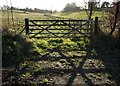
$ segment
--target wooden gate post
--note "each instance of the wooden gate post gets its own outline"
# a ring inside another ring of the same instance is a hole
[[[94,31],[94,35],[98,34],[98,17],[95,17],[95,22]]]
[[[93,19],[91,19],[90,28],[90,35],[92,38],[94,27],[94,23]]]
[[[26,18],[25,20],[25,24],[26,34],[29,34],[29,19]]]

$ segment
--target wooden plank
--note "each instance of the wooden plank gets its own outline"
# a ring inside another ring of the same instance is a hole
[[[29,26],[48,26],[52,24],[50,24],[29,24]],[[68,23],[72,26],[83,26],[87,24],[81,24],[83,25],[77,24],[72,24]],[[56,24],[53,26],[66,26],[66,24]]]
[[[76,32],[72,33],[53,33],[56,34],[81,34],[78,32],[74,33]],[[39,33],[42,34],[53,34],[51,33]],[[32,33],[34,32],[28,34],[36,34],[37,32]],[[84,34],[89,34],[87,33],[86,33]]]
[[[74,21],[79,22],[95,22],[92,20],[29,20],[31,23],[31,21],[34,22],[43,22],[47,21],[48,22],[56,22],[54,21],[60,22],[64,21],[65,22],[76,22]]]
[[[71,30],[71,28],[68,28],[66,29],[66,28],[48,28],[48,30]],[[77,30],[92,30],[87,28],[77,28]],[[35,31],[35,30],[43,30],[43,29],[40,28],[40,29],[28,29],[32,31]],[[45,29],[44,30],[45,30]],[[75,29],[76,30],[76,29]]]
[[[44,38],[71,38],[75,36],[67,36],[63,37],[50,36],[40,36],[38,37],[28,37],[31,38],[35,38],[39,39]],[[76,38],[87,37],[85,36],[76,36],[74,37]],[[89,38],[89,37],[88,36],[88,38]]]

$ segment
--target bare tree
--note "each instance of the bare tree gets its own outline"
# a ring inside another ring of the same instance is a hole
[[[13,15],[14,17],[13,12],[12,1],[10,0],[11,10],[11,14],[13,27],[14,29],[14,18]]]
[[[100,2],[100,0],[99,1],[98,3],[96,0],[89,0],[88,3],[84,0],[85,7],[84,11],[85,10],[89,20],[90,19],[91,19],[93,14],[97,8],[97,7]]]
[[[116,27],[117,23],[118,24],[118,28],[120,32],[120,26],[119,28],[120,24],[119,26],[120,22],[120,1],[115,3],[114,2],[114,6],[115,10],[114,8],[114,12],[113,16],[114,14],[113,26],[111,30],[110,35],[113,35],[111,34],[115,31]]]

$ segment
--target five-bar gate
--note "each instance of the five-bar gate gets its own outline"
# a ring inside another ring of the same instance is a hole
[[[96,25],[95,21],[91,20],[63,20],[65,19],[61,20],[33,20],[25,19],[25,24],[26,34],[31,38],[63,38],[78,37],[90,37],[92,33],[93,33],[95,29],[93,28],[97,27],[94,25]]]

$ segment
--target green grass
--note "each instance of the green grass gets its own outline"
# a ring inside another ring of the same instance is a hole
[[[39,19],[37,20],[44,19],[55,19],[48,16],[46,16],[42,13],[27,12],[19,11],[15,10],[13,11],[14,19],[14,27],[13,25],[11,13],[9,10],[9,26],[8,23],[8,12],[6,10],[2,10],[2,27],[6,27],[5,28],[9,27],[9,29],[11,29],[15,31],[16,33],[16,34],[22,31],[22,30],[25,26],[25,18],[32,19]],[[60,17],[64,18],[73,19],[88,19],[88,18],[85,11],[79,11],[81,12],[69,13],[59,13],[61,12],[57,13],[53,13],[52,16]],[[94,20],[97,15],[99,18],[99,20],[102,20],[103,17],[106,16],[107,13],[102,11],[95,11],[92,16],[92,17]],[[102,29],[102,30],[106,31],[106,30],[108,27],[105,29],[106,28],[101,25]],[[1,9],[0,11],[1,13]]]
[[[14,10],[13,12],[15,25],[18,26],[19,26],[20,23],[20,27],[25,24],[24,23],[25,18],[34,19],[50,19],[50,18],[46,16],[45,17],[43,13],[38,13],[30,12],[26,12]],[[54,13],[53,16],[55,16],[67,18],[83,19],[88,19],[88,18],[85,11],[79,11],[81,12],[69,13]],[[5,23],[6,25],[8,23],[7,19],[8,21],[8,12],[4,10],[2,11],[2,15],[3,27]],[[93,20],[96,16],[101,17],[102,17],[103,12],[101,11],[95,11],[93,14]],[[12,20],[11,22],[12,19],[11,18],[11,13],[9,10],[9,16],[10,20],[9,18],[11,24]]]
[[[3,34],[2,32],[3,38],[3,44],[2,42],[3,50],[3,69],[4,70],[6,70],[5,75],[3,71],[3,83],[7,85],[11,85],[15,83],[20,84],[37,84],[42,85],[58,83],[64,83],[61,81],[66,81],[70,79],[70,76],[74,78],[73,82],[75,83],[90,84],[86,81],[89,79],[95,84],[107,83],[109,86],[112,82],[114,85],[119,84],[120,81],[116,78],[119,78],[120,74],[119,73],[119,59],[120,53],[119,55],[120,50],[119,43],[120,43],[119,39],[115,39],[109,38],[105,36],[98,37],[98,36],[95,37],[91,40],[87,38],[76,38],[78,39],[72,38],[63,39],[65,38],[58,39],[60,38],[40,39],[29,39],[27,36],[23,35],[18,35],[17,33],[21,31],[23,29],[24,25],[24,20],[25,18],[34,19],[52,19],[47,17],[43,14],[37,13],[31,13],[29,12],[25,13],[21,11],[14,11],[14,19],[15,25],[13,29],[12,26],[12,22],[8,26],[7,18],[7,14],[4,10],[2,15],[3,25]],[[80,12],[66,14],[64,13],[58,13],[52,15],[62,17],[68,18],[85,19],[87,19],[85,12]],[[93,19],[96,16],[102,17],[102,12],[95,12],[93,15]],[[12,74],[10,70],[10,68],[12,70]],[[105,72],[101,71],[105,69]],[[10,20],[11,22],[11,17]],[[73,77],[76,76],[75,78]]]
[[[8,12],[6,10],[2,10],[2,25],[3,29],[6,25],[6,29],[8,26],[10,30],[12,27],[12,30],[16,31],[16,34],[20,32],[21,30],[22,32],[22,30],[25,26],[25,18],[32,19],[47,19],[47,17],[46,16],[42,16],[45,14],[39,13],[32,13],[30,12],[16,11],[17,10],[13,11],[14,25],[13,27],[12,16],[12,15],[10,11],[9,12],[9,18],[8,17]],[[8,18],[9,20],[9,21],[8,23]]]
[[[56,13],[52,15],[59,16],[65,18],[69,18],[73,19],[71,18],[76,19],[88,19],[88,17],[85,11],[79,11],[81,12],[69,13]],[[94,19],[95,17],[99,17],[100,18],[106,15],[106,13],[102,11],[97,11],[93,12],[92,18]]]

